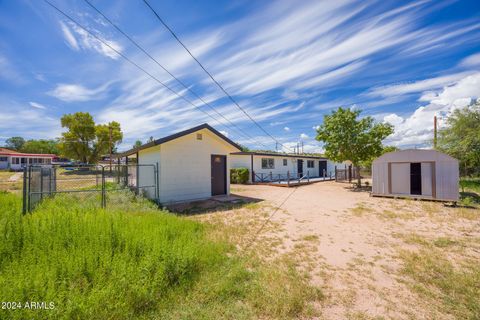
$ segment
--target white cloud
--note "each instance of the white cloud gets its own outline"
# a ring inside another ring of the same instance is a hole
[[[454,84],[446,87],[437,92],[431,92],[422,96],[423,101],[427,101],[427,97],[430,99],[428,104],[417,108],[411,115],[402,117],[394,113],[383,116],[384,122],[388,122],[395,126],[395,133],[387,139],[387,143],[399,146],[423,146],[429,142],[433,136],[433,122],[434,116],[438,116],[440,119],[448,117],[451,112],[460,107],[464,107],[469,105],[473,99],[480,97],[480,72],[466,77],[465,77]]]
[[[479,66],[480,64],[480,53],[476,53],[476,54],[471,55],[463,59],[459,65],[461,66],[468,67]]]
[[[39,103],[33,102],[29,102],[30,106],[34,107],[32,108],[41,109],[48,109],[45,106]]]
[[[89,89],[81,85],[75,84],[58,84],[54,90],[48,92],[48,94],[66,102],[77,102],[93,100],[97,100],[103,98],[102,92],[103,94],[110,84],[108,83],[95,89]]]
[[[60,25],[65,39],[67,44],[73,49],[77,51],[80,49],[80,48],[76,39],[70,29],[64,22],[60,21]]]
[[[300,138],[301,139],[308,139],[309,137],[307,134],[303,133],[301,133]]]
[[[467,74],[471,74],[473,72],[463,72],[454,74],[443,76],[407,83],[392,85],[377,87],[370,90],[367,94],[369,96],[381,96],[386,97],[402,95],[422,92],[426,90],[438,89],[444,86],[452,84],[466,76]]]
[[[104,35],[102,35],[96,30],[90,30],[94,33],[106,43],[100,41],[91,35],[86,31],[75,24],[69,21],[68,24],[61,22],[61,26],[62,32],[67,43],[72,49],[78,51],[79,49],[90,50],[95,51],[103,55],[113,59],[118,59],[119,57],[112,48],[117,51],[122,52],[123,48],[119,43],[113,40],[106,39]]]
[[[288,132],[289,130],[290,132],[290,128],[288,127],[284,127],[284,130]]]

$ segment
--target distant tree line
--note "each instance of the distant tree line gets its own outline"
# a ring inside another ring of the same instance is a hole
[[[114,153],[117,145],[123,140],[123,135],[119,123],[114,121],[104,124],[95,124],[93,117],[88,113],[79,112],[72,114],[65,114],[61,119],[61,123],[62,127],[67,129],[60,138],[52,139],[32,139],[26,140],[22,137],[17,136],[9,138],[5,142],[5,148],[25,153],[34,153],[53,154],[86,163],[94,163],[98,161],[102,155],[108,154],[111,148]]]

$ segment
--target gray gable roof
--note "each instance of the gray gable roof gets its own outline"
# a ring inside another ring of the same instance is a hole
[[[241,147],[230,139],[218,131],[208,124],[205,123],[198,126],[176,133],[153,141],[145,144],[137,148],[134,148],[124,152],[116,154],[115,157],[119,158],[120,157],[124,157],[135,153],[141,150],[148,148],[168,142],[176,139],[203,129],[207,129],[231,145],[241,151]]]

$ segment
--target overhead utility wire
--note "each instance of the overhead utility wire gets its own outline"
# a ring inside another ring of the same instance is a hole
[[[142,67],[114,48],[112,46],[89,30],[66,13],[53,4],[47,0],[43,0],[45,2],[61,14],[81,28],[110,49],[118,55],[123,58],[128,62],[133,65],[146,74],[151,78],[173,93],[177,96],[182,99],[214,120],[221,125],[222,125],[218,120],[186,98],[175,91],[161,81]]]
[[[163,20],[158,14],[153,7],[149,4],[147,0],[143,0],[145,4],[149,7],[156,17],[160,22],[172,35],[182,46],[204,71],[211,79],[223,92],[251,121],[267,135],[277,143],[281,146],[286,148],[292,151],[289,147],[285,146],[269,133],[256,121],[247,113],[245,109],[240,106],[233,98],[223,87],[202,64],[191,52],[175,33]]]
[[[127,34],[118,26],[113,22],[95,6],[88,0],[84,0],[88,5],[100,15],[119,32],[124,36],[140,50],[166,72],[186,89],[190,92],[204,104],[221,117],[226,121],[236,128],[240,134],[249,139],[252,139],[255,143],[260,144],[268,148],[267,146],[262,143],[257,141],[251,136],[236,125],[215,109],[215,108],[205,101],[197,93],[192,90],[182,81],[173,74],[166,68],[156,59],[150,54],[139,44]]]

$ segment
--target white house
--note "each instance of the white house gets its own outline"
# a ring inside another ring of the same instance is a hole
[[[458,201],[459,197],[459,166],[458,161],[452,157],[434,150],[411,149],[387,153],[374,160],[372,164],[372,195],[377,196],[395,196],[437,200],[452,201]]]
[[[53,154],[40,154],[22,153],[12,150],[5,148],[0,148],[0,169],[20,170],[28,165],[51,165],[53,159],[57,156]]]
[[[288,174],[291,178],[307,175],[311,178],[320,177],[334,177],[335,173],[335,163],[325,158],[311,155],[293,154],[283,154],[263,152],[236,152],[232,154],[231,168],[248,168],[250,173],[249,182],[253,182],[258,181],[263,178],[267,180],[271,177],[275,179],[280,175],[281,179],[286,179]]]
[[[145,194],[150,198],[162,203],[170,203],[203,199],[218,195],[228,195],[230,191],[230,181],[229,174],[231,153],[241,151],[240,147],[225,136],[207,124],[202,125],[153,141],[135,149],[122,153],[117,157],[136,156],[139,165],[154,165],[158,167],[157,190],[147,189]],[[141,174],[137,177],[139,186],[152,184],[155,178],[152,174]]]

